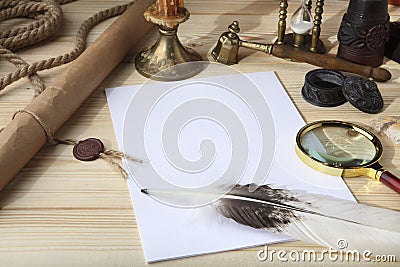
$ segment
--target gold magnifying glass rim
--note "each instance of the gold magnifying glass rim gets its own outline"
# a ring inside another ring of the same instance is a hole
[[[360,126],[353,123],[341,121],[331,120],[323,120],[321,121],[317,121],[307,124],[298,131],[296,138],[296,152],[299,158],[307,165],[314,169],[327,174],[336,176],[351,177],[359,176],[368,174],[367,168],[373,165],[377,164],[382,155],[383,151],[382,145],[380,141],[373,133],[366,129]],[[320,161],[320,160],[311,157],[302,146],[301,142],[304,136],[308,133],[314,129],[322,127],[329,127],[327,126],[333,127],[333,126],[345,128],[354,130],[366,137],[374,144],[376,154],[374,158],[370,161],[366,163],[362,164],[358,166],[346,167],[336,166],[332,164]]]

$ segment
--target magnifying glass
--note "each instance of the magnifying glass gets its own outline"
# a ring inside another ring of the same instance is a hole
[[[318,121],[308,124],[300,129],[296,137],[296,152],[299,157],[304,163],[313,168],[326,174],[345,177],[367,176],[380,181],[396,191],[400,194],[400,179],[382,167],[378,162],[382,155],[383,148],[381,143],[375,135],[366,129],[352,123],[337,121]]]

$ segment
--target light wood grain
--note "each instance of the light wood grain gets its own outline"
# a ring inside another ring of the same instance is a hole
[[[126,183],[115,168],[102,160],[86,163],[76,161],[72,156],[71,146],[60,145],[55,147],[47,146],[18,174],[10,185],[0,193],[0,266],[123,266],[145,266],[145,262],[135,217]],[[179,27],[179,35],[184,44],[194,47],[205,59],[219,36],[233,20],[239,20],[241,25],[241,38],[269,43],[276,37],[278,0],[230,1],[188,0],[185,5],[191,11],[191,19]],[[322,119],[337,119],[365,124],[378,116],[360,112],[347,103],[336,108],[318,108],[303,101],[300,91],[307,71],[314,69],[311,65],[291,62],[243,49],[240,52],[240,63],[234,67],[243,72],[266,71],[275,71],[303,118],[309,122]],[[118,148],[103,88],[142,83],[144,79],[135,71],[132,63],[128,60],[120,65],[90,97],[57,134],[59,138],[83,139],[89,137],[100,137],[108,148]],[[98,11],[126,1],[112,1],[80,0],[63,6],[65,21],[57,35],[50,40],[18,52],[26,61],[32,62],[65,53],[72,49],[75,32],[83,20]],[[262,247],[234,251],[151,264],[157,266],[265,266],[271,262],[260,262],[257,258],[257,253]],[[400,196],[382,184],[365,177],[345,179],[348,186],[360,202],[400,210]],[[34,94],[30,84],[25,78],[6,88],[6,93],[0,93],[0,128],[8,122],[14,112],[28,104]],[[333,0],[325,3],[321,37],[331,54],[335,54],[338,44],[336,35],[343,14],[349,1]],[[378,84],[385,101],[384,111],[378,115],[400,115],[400,64],[386,59],[383,66],[393,73],[392,81]],[[385,149],[381,163],[400,176],[400,145],[396,145],[382,137]],[[290,251],[292,249],[315,249],[320,251],[321,247],[310,246],[301,242],[270,245],[271,249]],[[114,19],[110,19],[95,27],[89,34],[88,42],[95,40]],[[48,84],[64,70],[63,66],[39,73]],[[10,63],[0,61],[0,72],[2,76],[15,69]],[[400,19],[400,7],[389,6],[392,21]],[[0,22],[1,29],[20,24],[23,20]],[[289,1],[289,16],[297,7],[299,1]],[[285,263],[274,261],[274,265],[284,265]],[[146,43],[151,43],[153,37],[149,36]],[[303,263],[309,267],[318,263]],[[327,260],[325,264],[333,263]]]

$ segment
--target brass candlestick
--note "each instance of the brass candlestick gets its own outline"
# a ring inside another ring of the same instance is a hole
[[[193,76],[201,71],[200,67],[196,68],[195,64],[189,64],[192,68],[172,68],[174,71],[168,71],[168,68],[180,64],[192,61],[201,61],[201,56],[192,49],[183,47],[177,36],[178,25],[189,19],[190,14],[187,9],[183,7],[179,7],[178,12],[173,16],[163,16],[159,13],[155,4],[147,9],[144,14],[145,19],[159,26],[159,34],[158,39],[154,45],[150,48],[147,48],[142,51],[136,56],[135,63],[136,68],[139,73],[146,77],[158,80],[178,80],[188,78]]]

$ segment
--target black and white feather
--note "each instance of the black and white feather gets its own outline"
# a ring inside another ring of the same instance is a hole
[[[220,214],[241,224],[256,228],[263,228],[273,232],[286,234],[296,239],[325,246],[335,249],[344,249],[338,246],[338,240],[345,240],[347,250],[370,251],[375,255],[393,255],[400,256],[400,212],[356,203],[349,201],[321,195],[316,195],[282,189],[273,189],[266,185],[260,186],[254,191],[250,192],[249,185],[237,185],[231,191],[220,198],[213,204]],[[157,194],[162,190],[143,190],[148,194]],[[178,190],[173,194],[179,194]]]

